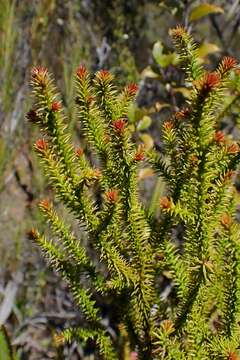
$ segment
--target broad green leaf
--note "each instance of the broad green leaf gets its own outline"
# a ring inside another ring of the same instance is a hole
[[[177,60],[177,54],[173,52],[171,52],[167,54],[163,54],[163,46],[161,42],[159,41],[155,43],[153,47],[153,56],[155,60],[160,66],[164,68],[172,64],[176,64]]]
[[[144,134],[146,133],[142,134],[141,133],[140,138],[143,142],[145,146],[146,151],[147,150],[151,150],[149,149],[153,148],[154,144],[154,142],[152,138],[149,134]]]
[[[212,43],[204,43],[198,48],[197,53],[200,58],[204,58],[205,57],[209,54],[214,53],[220,51],[220,49],[216,44]]]
[[[192,9],[192,10],[190,13],[189,19],[190,21],[194,21],[199,19],[203,17],[212,14],[221,13],[225,12],[224,11],[221,7],[207,3],[202,3],[204,4],[201,4]]]
[[[159,78],[159,74],[158,74],[155,72],[154,72],[150,66],[148,66],[142,71],[141,76],[143,78]]]
[[[147,129],[151,124],[152,120],[150,119],[152,118],[146,115],[139,121],[139,122],[137,126],[137,129],[140,131]]]
[[[9,342],[7,338],[7,336],[2,326],[0,329],[0,359],[3,360],[12,360],[14,359],[12,353],[11,348]]]
[[[135,123],[140,121],[148,112],[148,110],[143,108],[139,108],[136,104],[131,104],[128,110],[128,114],[129,122],[135,124]]]

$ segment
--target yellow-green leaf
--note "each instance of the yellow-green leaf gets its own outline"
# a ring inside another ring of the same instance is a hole
[[[145,148],[147,151],[151,149],[154,145],[154,142],[152,138],[149,134],[144,134],[146,133],[140,135],[140,139],[143,141]]]
[[[152,120],[150,119],[152,118],[146,115],[139,121],[139,122],[137,126],[137,129],[140,131],[147,129],[151,124]]]
[[[153,47],[153,56],[156,62],[163,68],[164,68],[172,64],[176,64],[178,59],[177,54],[173,52],[169,52],[168,54],[163,54],[163,46],[161,42],[159,41],[155,43]]]
[[[2,326],[0,329],[0,359],[9,360],[14,360],[13,355],[10,343],[5,330]]]
[[[139,174],[138,173],[139,180],[145,180],[143,179],[148,178],[154,176],[154,172],[152,168],[148,167],[146,168],[144,168],[140,169]]]
[[[141,76],[143,78],[159,78],[159,74],[155,73],[150,66],[148,66],[142,71]]]
[[[205,16],[212,14],[219,13],[223,13],[224,11],[221,7],[207,3],[202,3],[204,4],[201,4],[192,9],[192,10],[190,13],[189,19],[190,21],[194,21],[199,19]]]
[[[212,43],[204,43],[198,48],[197,53],[200,58],[204,58],[209,54],[214,53],[220,51],[220,49],[216,44]]]

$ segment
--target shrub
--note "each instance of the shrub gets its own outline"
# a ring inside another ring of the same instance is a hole
[[[71,229],[57,213],[52,203],[47,200],[40,201],[40,210],[49,222],[54,236],[52,241],[33,228],[29,236],[40,246],[52,265],[68,283],[76,302],[86,317],[89,325],[65,329],[58,337],[59,340],[84,342],[93,339],[104,359],[129,359],[132,351],[137,352],[139,359],[237,359],[237,351],[239,344],[240,279],[239,226],[235,220],[236,208],[236,192],[233,181],[234,172],[238,165],[240,157],[239,145],[220,130],[219,115],[224,116],[223,106],[229,84],[239,78],[236,61],[228,56],[224,58],[214,72],[206,72],[197,58],[197,47],[190,34],[180,26],[171,31],[181,62],[186,74],[186,85],[191,91],[191,98],[186,106],[175,113],[161,126],[166,156],[154,150],[145,151],[144,146],[135,144],[132,127],[128,123],[128,109],[137,92],[137,86],[131,83],[118,93],[113,83],[113,76],[107,70],[101,70],[92,77],[83,65],[78,68],[76,74],[76,106],[86,143],[85,149],[72,146],[65,122],[62,106],[47,69],[40,67],[32,69],[31,83],[36,100],[35,108],[27,114],[30,121],[38,124],[44,137],[36,141],[35,148],[44,166],[46,174],[54,187],[58,198],[75,216],[82,230],[80,234],[74,234]],[[144,207],[139,197],[139,183],[138,170],[143,161],[148,161],[165,183],[165,195],[159,199],[160,214],[155,216]],[[111,303],[115,315],[113,327],[118,336],[113,337],[102,320],[101,304],[105,303]],[[170,296],[163,296],[163,283],[170,280],[172,290]],[[87,246],[81,238],[85,232],[88,237]],[[177,240],[176,233],[180,229],[181,241]]]

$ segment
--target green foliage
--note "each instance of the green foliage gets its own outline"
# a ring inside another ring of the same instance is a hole
[[[0,359],[5,360],[17,360],[18,358],[13,351],[12,347],[9,340],[6,330],[2,325],[0,328]]]
[[[236,60],[225,56],[214,72],[207,72],[199,61],[198,48],[190,34],[181,26],[171,31],[186,78],[190,94],[187,106],[177,111],[162,126],[162,137],[165,150],[165,156],[154,149],[146,151],[143,144],[136,144],[134,129],[128,122],[128,111],[137,90],[136,85],[130,84],[120,91],[115,87],[113,76],[107,70],[100,70],[93,78],[83,65],[78,68],[75,76],[76,96],[76,107],[85,141],[80,149],[71,143],[61,103],[47,69],[40,67],[33,69],[31,82],[36,100],[35,108],[28,113],[29,120],[39,125],[43,138],[36,141],[35,148],[41,159],[47,176],[54,187],[57,196],[75,216],[81,227],[80,235],[72,231],[57,214],[52,204],[45,200],[40,203],[40,209],[49,222],[53,235],[50,240],[35,230],[31,230],[31,238],[40,246],[52,265],[68,283],[75,299],[87,319],[87,326],[66,329],[57,337],[62,341],[95,342],[100,354],[106,359],[129,358],[129,351],[122,351],[122,337],[132,351],[137,351],[139,359],[237,359],[239,333],[240,297],[240,267],[239,224],[235,221],[236,205],[236,192],[232,178],[240,159],[239,145],[219,130],[219,117],[225,113],[224,99],[231,82],[236,86],[238,76]],[[159,200],[160,215],[155,211],[155,205],[151,205],[149,210],[144,207],[139,197],[139,168],[145,158],[165,184],[165,194]],[[115,311],[115,330],[119,336],[115,338],[101,320],[101,306],[109,298]],[[173,290],[170,297],[163,296],[162,289],[165,278],[169,279]],[[182,240],[178,242],[176,234],[180,227]],[[82,238],[87,235],[87,245]]]

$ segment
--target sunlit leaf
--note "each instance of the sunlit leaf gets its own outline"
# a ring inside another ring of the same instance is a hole
[[[151,124],[152,120],[150,119],[152,118],[146,115],[139,121],[139,122],[137,126],[137,129],[140,131],[147,129]]]
[[[139,121],[146,115],[149,113],[149,110],[144,108],[139,108],[136,104],[132,104],[129,108],[128,113],[129,122],[134,124]]]
[[[202,3],[204,4],[201,4],[192,9],[192,10],[190,13],[189,19],[190,21],[194,21],[199,19],[203,17],[211,14],[222,13],[225,11],[220,7],[212,4],[206,3]]]
[[[216,44],[212,43],[204,43],[198,48],[197,52],[199,57],[202,58],[206,57],[208,54],[215,53],[219,51],[220,51],[220,49]]]
[[[177,60],[177,54],[173,52],[171,52],[167,54],[163,54],[163,46],[161,42],[159,41],[155,43],[153,47],[153,56],[155,60],[160,66],[164,68],[172,64],[176,64]]]
[[[159,78],[159,74],[158,74],[152,70],[153,69],[149,66],[147,66],[142,72],[141,74],[142,78]]]
[[[0,330],[0,359],[8,360],[12,360],[14,359],[13,356],[10,344],[6,333],[3,327],[1,327]]]
[[[146,150],[150,150],[154,145],[154,142],[152,138],[149,134],[144,134],[146,133],[142,134],[141,133],[140,138],[143,142]]]
[[[147,168],[140,169],[139,174],[138,173],[139,180],[142,180],[146,178],[154,176],[154,172],[153,169],[152,169],[149,167]]]

